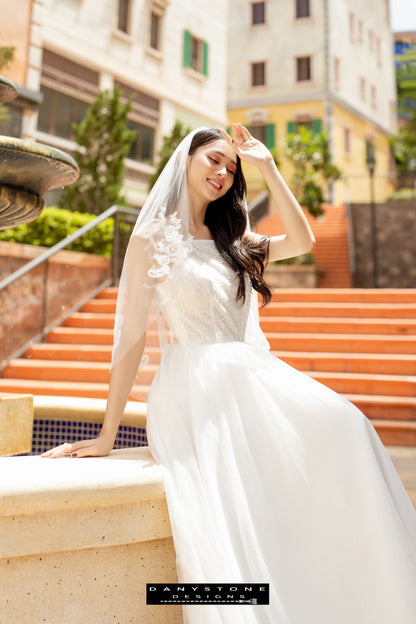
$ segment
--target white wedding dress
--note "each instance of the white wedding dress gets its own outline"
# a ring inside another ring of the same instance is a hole
[[[270,605],[183,605],[184,624],[416,624],[416,513],[388,455],[369,420],[349,401],[245,339],[251,297],[244,304],[236,301],[237,279],[211,240],[191,240],[192,248],[155,289],[159,306],[174,335],[174,343],[166,347],[148,398],[148,443],[155,460],[161,465],[177,560],[178,581],[187,583],[270,583]]]

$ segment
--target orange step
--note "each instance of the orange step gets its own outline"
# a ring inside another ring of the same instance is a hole
[[[356,336],[352,334],[308,334],[268,332],[267,337],[272,350],[295,351],[357,353],[416,354],[416,336],[390,336],[378,335]]]
[[[111,362],[112,350],[112,345],[97,345],[67,344],[47,343],[45,344],[36,344],[29,348],[25,353],[25,358],[39,360],[60,360],[94,362]],[[149,357],[151,364],[156,364],[160,362],[160,349],[156,347],[146,347],[146,353]]]
[[[340,334],[364,334],[405,335],[416,336],[416,319],[408,319],[404,320],[392,319],[370,319],[366,318],[352,319],[351,318],[345,319],[323,318],[313,317],[309,318],[287,317],[275,316],[277,317],[261,317],[261,326],[264,332],[311,333]]]
[[[416,375],[416,355],[365,353],[321,353],[317,352],[313,353],[288,351],[273,351],[274,355],[295,368],[304,371],[343,372],[363,373],[386,374],[409,375]]]
[[[337,392],[341,394],[355,393],[361,395],[384,395],[402,397],[416,397],[416,376],[380,375],[361,373],[318,372],[312,372],[307,374]]]
[[[110,368],[109,363],[95,362],[85,362],[53,361],[37,360],[21,358],[13,360],[3,369],[3,378],[13,378],[30,379],[44,381],[48,380],[55,381],[66,381],[88,383],[104,383],[108,384],[110,379]],[[157,366],[149,365],[140,370],[140,382],[149,386],[156,372]]]
[[[102,383],[85,383],[62,381],[28,380],[0,378],[0,392],[53,396],[81,397],[98,398],[107,398],[108,390],[108,384]],[[147,401],[148,386],[133,386],[135,396],[129,399],[131,400]]]
[[[389,304],[385,303],[339,302],[335,303],[331,302],[312,302],[273,302],[260,310],[260,317],[277,317],[275,316],[308,318],[315,317],[328,317],[333,319],[350,318],[361,318],[416,319],[416,303],[395,303]],[[104,311],[110,312],[110,309],[102,310],[96,309],[97,312]],[[96,306],[92,300],[91,306]],[[94,308],[86,310],[93,312]],[[102,301],[107,305],[108,301]]]
[[[272,294],[272,302],[330,302],[334,303],[339,302],[385,303],[407,303],[416,304],[416,289],[339,289],[335,288],[325,289],[283,289],[275,290]]]

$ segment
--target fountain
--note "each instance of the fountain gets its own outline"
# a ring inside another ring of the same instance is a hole
[[[74,159],[60,150],[42,144],[4,136],[0,136],[0,229],[5,229],[29,222],[37,218],[40,214],[44,206],[43,195],[47,190],[66,186],[76,181],[79,176],[79,169]],[[6,102],[14,99],[18,94],[16,86],[9,80],[0,76],[0,102]]]

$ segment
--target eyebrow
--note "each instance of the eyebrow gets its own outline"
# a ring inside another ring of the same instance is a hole
[[[218,150],[213,150],[213,152],[219,154],[224,157],[227,158],[228,158],[224,153]],[[237,167],[237,162],[231,159],[230,158],[231,163]]]

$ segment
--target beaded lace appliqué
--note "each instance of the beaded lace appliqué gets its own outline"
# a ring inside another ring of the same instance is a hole
[[[156,253],[152,255],[153,265],[148,271],[148,277],[159,279],[170,273],[172,264],[178,260],[183,258],[192,250],[192,246],[190,242],[183,239],[183,234],[180,232],[181,222],[176,212],[167,217],[161,213],[155,219],[160,225],[163,232],[162,238],[156,243]]]

